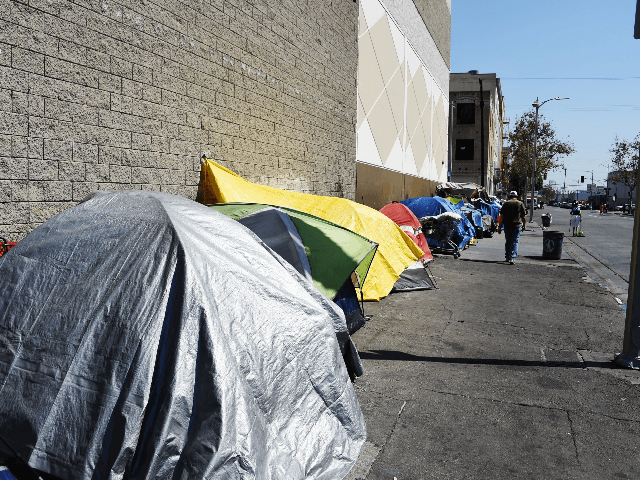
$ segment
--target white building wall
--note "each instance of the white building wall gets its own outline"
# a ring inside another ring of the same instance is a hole
[[[411,5],[415,11],[416,21],[403,21],[403,27],[410,31],[410,35],[403,29],[383,3],[378,0],[360,0],[359,38],[357,138],[357,162],[368,164],[438,182],[447,182],[448,120],[448,86],[449,72],[414,5],[410,0],[392,2],[397,13],[406,16]],[[428,68],[424,57],[432,58],[433,65],[440,71],[444,64],[444,71],[434,77],[431,62]],[[417,50],[413,41],[419,42]]]

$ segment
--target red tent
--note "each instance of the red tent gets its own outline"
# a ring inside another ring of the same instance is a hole
[[[382,208],[380,212],[395,222],[417,245],[425,254],[421,260],[424,263],[431,261],[433,258],[424,235],[422,232],[420,222],[410,209],[401,203],[391,203]]]

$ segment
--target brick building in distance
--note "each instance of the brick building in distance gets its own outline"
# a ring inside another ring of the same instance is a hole
[[[451,182],[471,182],[484,186],[490,194],[495,194],[495,186],[500,182],[499,173],[502,167],[502,150],[503,128],[505,117],[505,105],[501,90],[500,79],[494,74],[482,74],[472,71],[468,73],[450,73],[450,96],[454,107],[451,127],[452,157]],[[481,176],[481,162],[482,156],[481,141],[480,90],[479,78],[483,83],[484,109],[484,120],[485,174],[483,183]]]
[[[431,184],[443,177],[442,158],[446,158],[446,140],[451,12],[450,0],[337,0],[298,2],[287,0],[140,0],[66,0],[25,2],[6,0],[0,7],[0,235],[16,242],[46,220],[77,203],[93,190],[159,190],[195,199],[199,181],[201,155],[208,156],[253,182],[303,192],[356,199],[378,208],[408,192],[427,192]],[[381,119],[393,119],[394,139],[380,129]],[[380,59],[379,78],[372,74],[371,58]],[[376,150],[379,160],[365,155]],[[399,66],[393,69],[392,52]],[[415,164],[408,169],[408,156]]]

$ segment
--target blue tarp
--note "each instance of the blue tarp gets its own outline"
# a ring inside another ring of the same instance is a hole
[[[484,235],[484,231],[482,219],[482,215],[481,211],[476,209],[471,206],[466,206],[461,209],[461,211],[472,224],[475,228],[474,229],[476,238],[481,239]]]
[[[467,207],[463,207],[462,211],[469,219],[469,215],[467,215],[467,212],[471,214],[471,218],[470,220],[475,227],[483,228],[482,218],[482,215],[485,213],[481,213],[481,211],[471,208]]]
[[[491,215],[494,222],[497,222],[500,213],[501,207],[502,206],[498,203],[492,203],[491,205],[490,203],[491,209]]]
[[[452,212],[462,215],[462,221],[459,223],[457,231],[454,235],[452,241],[457,244],[460,250],[475,236],[475,228],[462,212],[451,202],[444,197],[420,197],[408,199],[400,202],[409,208],[418,219],[427,216],[435,216],[445,212]],[[429,247],[444,247],[438,241],[429,238],[427,239]]]
[[[0,480],[16,480],[16,477],[12,474],[8,468],[4,466],[0,466]]]
[[[499,204],[493,203],[490,204],[483,201],[479,201],[475,203],[475,207],[481,211],[483,215],[490,215],[494,221],[497,221],[501,207]]]
[[[474,203],[474,206],[480,211],[482,215],[490,215],[492,214],[490,204],[487,203],[481,200]]]

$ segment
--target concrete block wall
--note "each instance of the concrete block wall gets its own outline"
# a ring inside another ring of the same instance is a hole
[[[203,153],[252,181],[297,191],[355,198],[355,143],[358,4],[347,0],[13,0],[0,0],[0,235],[16,242],[53,215],[73,206],[93,190],[158,190],[195,199]]]

